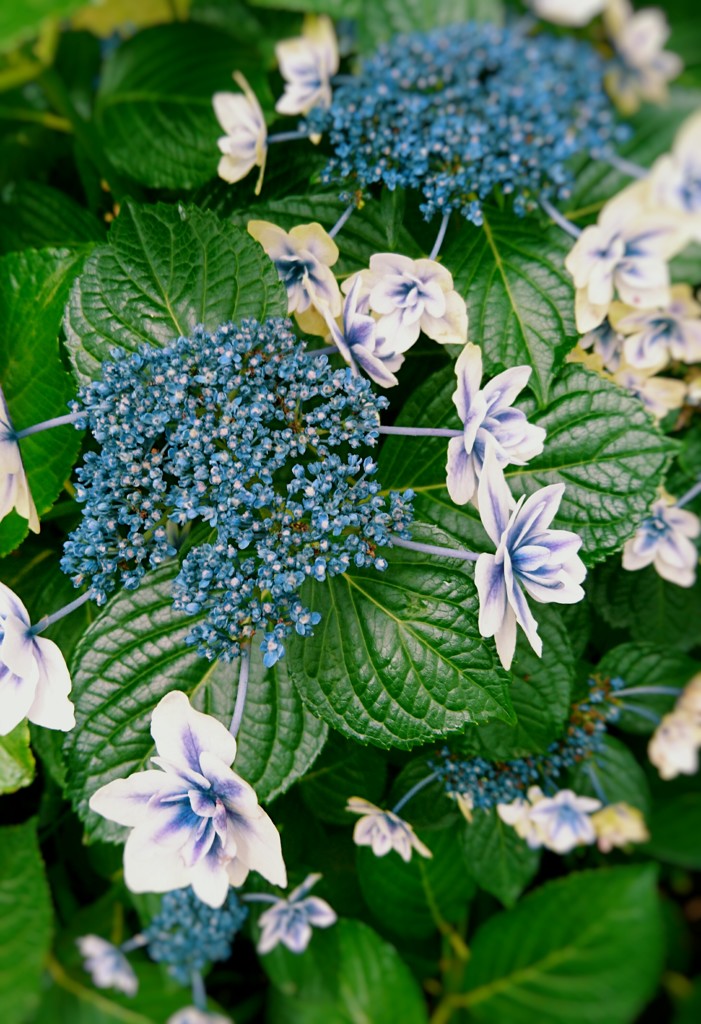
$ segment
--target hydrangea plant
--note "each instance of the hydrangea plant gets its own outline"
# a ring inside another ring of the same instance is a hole
[[[695,1021],[701,1006],[697,920],[701,858],[701,583],[698,578],[701,501],[701,23],[693,4],[677,0],[665,11],[618,0],[454,0],[446,5],[200,0],[131,3],[37,0],[0,16],[1,149],[0,324],[0,790],[7,812],[0,830],[0,1003],[4,1024],[121,1020],[152,1024],[371,1022],[375,1024],[621,1024]]]

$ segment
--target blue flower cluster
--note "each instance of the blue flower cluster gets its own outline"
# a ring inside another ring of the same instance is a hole
[[[162,349],[146,347],[137,353],[114,352],[112,362],[104,363],[102,378],[82,388],[77,404],[101,449],[87,454],[78,474],[77,497],[84,506],[82,521],[65,543],[62,567],[77,586],[88,581],[98,604],[121,582],[126,588],[136,589],[147,570],[174,556],[170,525],[202,524],[189,539],[174,590],[174,608],[199,616],[188,637],[205,657],[230,659],[240,654],[240,645],[262,630],[265,664],[272,665],[284,652],[283,640],[291,631],[307,636],[320,617],[304,606],[298,592],[307,579],[322,580],[354,566],[385,569],[388,563],[378,550],[389,543],[391,532],[406,536],[412,515],[411,492],[381,497],[374,460],[355,451],[377,444],[380,412],[388,401],[373,393],[370,382],[346,369],[333,370],[327,358],[308,352],[287,319],[274,318],[262,323],[252,320],[223,326],[213,335],[200,328]]]
[[[248,915],[248,909],[231,889],[222,908],[214,909],[198,899],[190,887],[166,893],[162,898],[161,910],[144,931],[149,955],[153,960],[166,964],[171,975],[182,984],[189,984],[193,972],[201,972],[209,964],[229,958],[233,941]]]
[[[624,686],[623,680],[617,677],[610,679],[589,678],[589,693],[586,698],[573,704],[565,736],[550,745],[545,753],[503,762],[490,761],[482,757],[465,759],[445,745],[440,752],[440,760],[430,761],[430,767],[437,772],[448,794],[460,794],[471,798],[474,808],[489,809],[500,803],[509,803],[524,795],[530,786],[538,785],[545,789],[554,789],[561,773],[592,757],[601,749],[608,725],[616,721],[620,713],[621,701],[616,701],[615,693]]]
[[[605,62],[589,44],[571,38],[541,34],[530,36],[522,25],[501,28],[492,24],[466,23],[423,34],[400,35],[378,49],[351,80],[346,79],[335,89],[330,109],[313,109],[306,118],[305,131],[328,134],[333,153],[321,180],[345,185],[344,201],[351,201],[354,193],[380,181],[391,189],[401,187],[422,191],[425,219],[455,210],[478,226],[482,221],[482,201],[494,192],[513,196],[515,211],[520,215],[534,208],[540,196],[564,200],[571,189],[572,175],[567,163],[575,154],[605,152],[612,142],[627,137],[627,129],[616,125],[611,105],[603,87]]]

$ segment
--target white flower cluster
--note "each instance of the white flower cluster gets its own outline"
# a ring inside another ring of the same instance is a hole
[[[682,587],[691,587],[695,582],[699,556],[694,540],[701,534],[701,522],[696,514],[679,507],[668,495],[663,495],[653,505],[649,516],[641,523],[633,537],[628,540],[624,546],[622,563],[624,570],[635,571],[651,565],[662,578]]]
[[[527,795],[508,804],[497,804],[497,812],[501,820],[508,825],[532,848],[545,848],[562,855],[578,847],[597,843],[602,852],[608,853],[613,848],[646,841],[649,837],[640,811],[624,802],[603,806],[600,800],[589,797],[579,796],[569,789],[559,791],[552,797],[546,797],[538,786],[528,788]]]
[[[648,757],[664,780],[669,780],[681,774],[694,775],[699,769],[699,749],[701,749],[701,673],[691,679],[678,699],[673,710],[662,718],[648,745]]]
[[[592,350],[594,367],[607,373],[618,383],[636,394],[656,419],[683,405],[688,390],[685,381],[659,375],[671,362],[691,364],[701,362],[701,308],[688,284],[670,285],[669,261],[693,241],[701,240],[701,112],[688,119],[679,131],[671,151],[658,158],[649,172],[605,204],[595,225],[584,228],[565,262],[576,288],[576,316],[578,329],[584,334],[579,349]]]

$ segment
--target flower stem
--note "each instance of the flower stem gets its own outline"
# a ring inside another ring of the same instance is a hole
[[[591,783],[597,798],[605,805],[609,803],[609,802],[598,775],[593,765],[589,763],[585,765],[585,772]]]
[[[242,901],[249,902],[269,903],[273,904],[278,902],[278,898],[269,894],[257,893],[246,893],[240,897]]]
[[[605,159],[611,166],[628,176],[638,179],[645,178],[649,173],[647,169],[636,163],[628,160],[615,153],[608,153]]]
[[[30,631],[32,635],[36,635],[42,632],[59,620],[68,615],[88,601],[92,599],[92,592],[88,590],[73,601],[59,609],[55,612],[42,618],[35,624],[30,627]]]
[[[355,210],[355,205],[351,203],[341,215],[328,233],[330,238],[334,238],[341,230]]]
[[[635,714],[652,722],[656,725],[660,724],[661,719],[659,715],[654,712],[650,709],[639,705],[626,702],[624,706],[625,711]]]
[[[244,712],[248,687],[250,668],[250,643],[241,646],[239,674],[235,706],[229,732],[232,736],[236,737],[240,727]]]
[[[622,689],[615,692],[616,697],[631,695],[665,695],[678,696],[683,692],[682,688],[676,687],[649,685],[642,685]]]
[[[84,412],[74,412],[51,418],[15,432],[15,439],[19,440],[25,437],[50,429],[73,423],[85,416]]]
[[[404,539],[395,534],[391,534],[390,539],[395,546],[441,557],[450,557],[467,561],[477,561],[479,554],[474,552],[422,543]]]
[[[339,351],[335,345],[331,345],[319,349],[309,350],[308,354],[313,356],[324,355],[328,355],[337,354]]]
[[[456,437],[463,436],[464,430],[445,428],[423,428],[388,426],[379,426],[379,433],[382,435],[396,435],[420,437]]]
[[[291,131],[287,132],[283,132],[268,136],[267,141],[268,145],[281,142],[300,140],[309,138],[309,133],[297,131]]]
[[[417,793],[429,784],[438,778],[438,772],[433,772],[428,776],[421,780],[409,789],[391,809],[392,813],[397,814],[413,797]]]
[[[142,947],[148,944],[148,940],[146,936],[142,934],[138,934],[126,941],[119,946],[120,951],[124,953],[128,953],[134,950]]]
[[[558,211],[545,197],[540,198],[540,204],[543,209],[558,226],[568,234],[575,239],[579,237],[581,233],[581,229],[574,224]]]
[[[695,498],[701,491],[701,479],[696,484],[685,493],[676,503],[676,508],[681,508]]]
[[[205,985],[200,971],[193,971],[191,975],[191,981],[193,1001],[194,1006],[199,1010],[206,1012],[207,1008],[207,1001]]]
[[[442,246],[450,219],[450,211],[443,215],[443,217],[433,246],[428,258],[431,260],[436,260]]]

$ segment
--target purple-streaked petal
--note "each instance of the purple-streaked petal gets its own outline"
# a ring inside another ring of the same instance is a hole
[[[476,345],[467,343],[463,348],[455,364],[455,371],[457,379],[457,386],[452,398],[453,402],[462,421],[465,421],[471,409],[475,396],[479,393],[483,370],[481,349]]]
[[[58,646],[51,640],[38,636],[34,640],[35,659],[39,670],[35,699],[28,714],[29,720],[35,724],[48,728],[66,731],[72,729],[75,724],[74,707],[68,696],[72,686],[70,674],[64,657]]]
[[[512,550],[526,542],[531,535],[540,534],[546,531],[559,509],[565,489],[565,484],[552,484],[538,490],[527,499],[514,517],[509,534],[509,546]]]
[[[531,376],[532,370],[530,366],[518,366],[506,370],[494,377],[483,389],[489,415],[495,415],[500,411],[511,406],[516,398],[526,386]]]
[[[477,560],[475,568],[475,583],[477,588],[479,600],[479,630],[481,635],[485,637],[495,636],[502,627],[507,608],[508,596],[504,576],[503,566],[496,562],[495,556],[483,552]]]
[[[513,609],[509,606],[506,610],[501,627],[495,634],[495,642],[498,656],[503,667],[508,671],[511,667],[515,651],[517,632],[517,626],[516,617]]]
[[[208,855],[203,857],[194,866],[190,874],[190,881],[196,896],[203,902],[213,908],[219,908],[224,904],[229,890],[230,882],[226,867],[218,858],[214,850]]]
[[[131,775],[125,779],[117,779],[98,789],[91,797],[89,803],[90,809],[104,817],[125,826],[133,827],[149,819],[149,802],[154,798],[161,799],[183,793],[181,780],[157,770],[146,770]]]
[[[486,444],[478,491],[478,504],[480,516],[484,527],[493,543],[498,547],[509,523],[512,498],[502,470],[499,465],[490,438]]]
[[[337,915],[327,902],[317,897],[312,896],[303,901],[302,905],[310,923],[316,927],[328,927],[334,924],[337,919]]]
[[[29,633],[27,624],[14,615],[8,615],[2,623],[3,636],[0,645],[0,662],[5,665],[12,673],[34,685],[38,681],[40,670],[36,655],[36,649],[33,637]]]
[[[229,829],[235,840],[237,851],[236,856],[251,870],[257,871],[272,884],[285,888],[287,884],[287,876],[281,848],[280,836],[274,824],[267,814],[259,807],[256,816],[248,815],[229,819]]]
[[[26,717],[34,701],[37,685],[36,680],[31,682],[11,672],[7,666],[0,662],[0,736],[4,736],[11,732]]]
[[[159,754],[177,768],[183,766],[196,772],[200,772],[200,754],[204,751],[214,754],[226,764],[232,764],[236,754],[236,741],[223,724],[216,719],[193,709],[186,695],[178,691],[172,691],[162,698],[152,715],[151,732]]]
[[[136,827],[130,834],[126,842],[124,852],[124,880],[130,891],[137,893],[153,892],[160,893],[186,887],[190,884],[191,872],[184,864],[178,850],[154,844],[149,834]]]
[[[472,456],[466,453],[463,437],[454,437],[449,440],[447,462],[447,488],[452,501],[459,505],[464,505],[471,499],[475,491],[476,479]]]
[[[225,763],[208,751],[204,751],[200,757],[200,763],[203,774],[211,785],[212,791],[224,803],[228,810],[242,814],[258,814],[258,800],[254,789]]]

